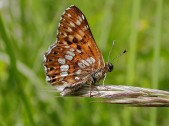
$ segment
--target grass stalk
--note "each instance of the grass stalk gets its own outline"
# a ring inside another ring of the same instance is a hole
[[[70,96],[86,97],[93,98],[101,98],[101,100],[96,102],[110,103],[113,104],[125,104],[133,106],[144,107],[169,107],[169,92],[160,90],[144,88],[131,86],[124,86],[111,84],[111,85],[102,86],[100,85],[93,85],[91,88],[91,92],[90,90],[90,86],[85,86],[77,91],[69,95]]]
[[[156,16],[154,34],[154,43],[153,41],[154,45],[153,56],[152,73],[152,87],[154,88],[158,88],[159,74],[158,75],[159,71],[160,53],[160,49],[161,35],[161,31],[162,15],[162,6],[163,8],[162,4],[163,0],[160,0],[156,1],[157,3]],[[150,111],[152,111],[150,116],[150,120],[151,120],[150,126],[156,126],[157,114],[157,110],[158,109],[154,108]]]
[[[128,53],[129,51],[128,58],[129,56],[128,60],[127,73],[127,83],[131,84],[134,83],[135,71],[135,64],[136,56],[137,42],[138,30],[137,23],[138,25],[140,11],[141,1],[139,0],[133,0],[132,3],[132,9],[131,13],[132,11],[131,18],[131,31],[129,39],[129,49]],[[130,125],[131,117],[131,113],[130,109],[125,109],[123,114],[124,116],[124,121],[122,122],[125,122],[126,126],[130,126],[131,124]]]

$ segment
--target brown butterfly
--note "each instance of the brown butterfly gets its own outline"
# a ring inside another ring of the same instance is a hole
[[[46,80],[51,84],[56,87],[58,91],[60,91],[62,95],[68,95],[72,93],[80,88],[84,85],[90,85],[94,84],[102,79],[103,79],[107,72],[111,72],[113,68],[113,67],[112,63],[105,63],[102,55],[98,47],[97,46],[90,29],[87,21],[84,15],[77,7],[73,5],[67,9],[65,11],[61,17],[60,23],[59,23],[56,42],[48,48],[48,49],[44,56],[44,66],[46,74]]]

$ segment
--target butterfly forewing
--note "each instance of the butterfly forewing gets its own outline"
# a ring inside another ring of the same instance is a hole
[[[44,66],[46,71],[47,79],[52,85],[61,86],[65,87],[73,85],[77,83],[80,84],[81,81],[85,82],[84,78],[85,78],[87,83],[88,79],[88,75],[92,73],[92,72],[105,67],[105,64],[101,53],[97,46],[93,37],[86,19],[82,12],[75,6],[71,6],[71,7],[67,9],[61,17],[60,23],[59,23],[57,36],[56,43],[55,43],[51,46],[49,48],[45,55],[44,62]]]

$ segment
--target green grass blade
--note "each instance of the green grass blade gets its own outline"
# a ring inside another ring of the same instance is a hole
[[[161,45],[160,47],[161,40],[161,36],[162,32],[161,28],[162,22],[162,16],[163,0],[159,0],[157,1],[156,2],[157,7],[156,10],[155,27],[154,32],[155,30],[154,35],[154,40],[153,44],[154,42],[153,56],[152,73],[152,88],[158,89],[156,88],[158,88],[159,76],[160,71],[159,71],[160,55],[160,51]],[[158,109],[155,108],[151,109],[150,120],[151,118],[150,125],[151,126],[155,126],[158,124],[156,123],[157,117],[157,110]]]
[[[5,27],[1,16],[0,19],[0,30],[1,36],[6,47],[6,51],[9,56],[10,62],[10,80],[12,80],[12,82],[16,84],[18,88],[18,94],[21,99],[22,100],[25,107],[25,111],[26,110],[32,126],[33,124],[34,126],[34,122],[32,114],[30,108],[29,102],[28,102],[26,97],[22,89],[23,89],[18,75],[19,75],[18,71],[16,67],[16,58],[14,54],[15,54],[11,45],[11,41],[9,37],[6,32]]]

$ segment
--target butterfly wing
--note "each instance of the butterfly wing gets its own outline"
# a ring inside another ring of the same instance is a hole
[[[58,87],[62,87],[61,91],[65,87],[76,84],[76,83],[80,84],[80,82],[85,82],[84,80],[85,78],[87,83],[88,75],[91,73],[101,68],[104,68],[105,64],[101,53],[96,44],[90,29],[87,21],[83,13],[75,6],[72,6],[65,10],[65,11],[61,18],[58,28],[57,38],[56,43],[49,47],[48,51],[45,53],[44,60],[44,65],[46,73],[47,79],[52,85],[56,85]]]

